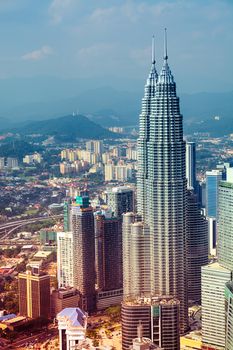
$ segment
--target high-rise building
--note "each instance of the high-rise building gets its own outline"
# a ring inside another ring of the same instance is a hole
[[[218,233],[218,241],[217,250],[219,262],[221,265],[233,271],[233,182],[223,181],[219,181],[219,210]]]
[[[101,291],[106,291],[118,289],[122,288],[122,284],[121,245],[120,220],[116,218],[108,217],[102,213],[95,213],[95,248],[96,274],[98,290]]]
[[[19,291],[19,311],[20,315],[25,316],[32,318],[37,318],[41,317],[48,318],[50,317],[50,275],[41,273],[36,269],[32,269],[18,275]]]
[[[64,309],[70,307],[75,308],[73,307],[78,307],[80,298],[77,289],[73,288],[58,288],[60,289],[53,290],[51,294],[51,318],[55,318],[57,314],[63,310]]]
[[[207,171],[206,174],[206,216],[209,217],[213,217],[217,218],[218,214],[217,212],[218,198],[218,189],[219,181],[222,180],[222,172],[219,170],[213,170],[211,171]]]
[[[99,155],[102,155],[103,149],[103,142],[99,140],[91,140],[86,142],[86,150],[92,153],[95,153]]]
[[[71,230],[73,233],[74,255],[74,286],[77,287],[81,295],[81,306],[83,310],[90,312],[95,309],[95,244],[94,221],[93,209],[89,204],[89,200],[88,196],[78,196],[75,203],[71,204]]]
[[[180,112],[179,99],[176,94],[176,84],[168,64],[167,48],[165,36],[165,47],[164,62],[161,72],[157,78],[154,58],[152,62],[152,68],[145,87],[145,94],[142,100],[142,111],[140,115],[140,121],[138,145],[138,164],[137,187],[138,213],[142,215],[144,222],[149,225],[151,233],[154,237],[153,244],[154,250],[151,263],[153,289],[156,294],[167,295],[173,295],[181,301],[180,312],[181,333],[188,328],[188,313],[186,267],[186,191],[187,185],[185,167],[185,144],[183,136],[182,116]]]
[[[131,350],[153,350],[151,349],[158,350],[163,350],[159,347],[155,346],[151,340],[152,339],[146,338],[143,335],[143,327],[141,323],[139,322],[137,329],[137,338],[134,338],[132,342],[134,344],[128,348]]]
[[[190,189],[196,190],[196,146],[194,142],[186,142],[186,170],[187,188]]]
[[[216,252],[217,238],[217,222],[216,218],[212,217],[208,217],[207,219],[208,223],[208,247],[209,245],[208,251],[210,255],[215,256],[216,256]]]
[[[143,327],[144,337],[151,339],[154,344],[166,350],[179,350],[180,348],[179,312],[180,304],[178,300],[171,297],[166,296],[154,297],[146,297],[128,298],[122,302],[122,350],[128,350],[131,345],[132,345],[133,339],[137,337],[137,326],[140,321]]]
[[[224,350],[225,349],[226,331],[226,326],[225,295],[224,295],[226,283],[232,280],[232,271],[229,270],[221,266],[217,263],[213,263],[206,266],[202,267],[202,331],[202,340],[206,347],[209,346],[213,346],[219,347]]]
[[[60,350],[72,350],[77,349],[80,344],[84,341],[86,337],[87,321],[87,314],[79,308],[69,308],[69,307],[62,310],[57,316],[59,335],[59,340]]]
[[[232,350],[233,348],[233,282],[231,281],[232,282],[227,282],[225,288],[226,309],[226,339],[225,350]]]
[[[192,190],[188,190],[187,195],[187,271],[188,293],[188,300],[198,302],[201,300],[201,267],[208,264],[208,222],[202,214],[199,208],[197,195]]]
[[[129,212],[133,212],[134,210],[134,190],[132,187],[128,186],[118,186],[107,190],[107,202],[108,206],[112,209],[114,217],[120,218],[123,213]]]
[[[140,221],[141,217],[131,212],[123,214],[123,291],[124,297],[131,296],[149,295],[153,294],[153,290],[151,288],[151,256],[152,240],[153,238],[150,233],[149,226]]]
[[[58,287],[72,287],[75,285],[74,278],[74,269],[76,268],[74,265],[74,244],[73,233],[71,232],[58,232],[57,235],[57,271]]]

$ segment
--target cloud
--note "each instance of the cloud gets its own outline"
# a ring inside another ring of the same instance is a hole
[[[36,61],[40,60],[52,54],[53,53],[53,49],[49,46],[42,46],[41,48],[27,53],[25,54],[21,57],[23,60],[27,60]]]
[[[69,14],[67,13],[72,13],[74,8],[77,4],[80,1],[78,0],[54,0],[51,3],[50,7],[49,5],[49,15],[51,16],[51,20],[53,24],[56,24],[61,23],[65,15]]]

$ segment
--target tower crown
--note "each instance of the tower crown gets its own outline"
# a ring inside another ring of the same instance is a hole
[[[168,61],[167,44],[167,30],[165,27],[164,34],[164,61],[162,69],[158,77],[158,83],[165,84],[173,84],[174,82],[174,78],[172,74],[167,61]]]

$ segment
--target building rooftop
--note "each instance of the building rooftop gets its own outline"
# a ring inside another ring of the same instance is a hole
[[[79,308],[66,308],[61,311],[61,312],[57,314],[57,320],[60,321],[64,321],[66,322],[68,327],[79,327],[86,328],[87,320],[87,314],[84,312]]]
[[[230,270],[222,266],[217,262],[212,262],[214,263],[211,263],[207,265],[202,267],[202,269],[214,270],[217,271],[226,272],[230,272]]]
[[[138,306],[155,305],[159,305],[164,304],[171,305],[178,304],[180,303],[178,299],[177,299],[172,296],[168,296],[164,295],[165,296],[154,295],[156,296],[152,296],[146,297],[145,296],[139,297],[129,297],[124,300],[123,303],[129,306]]]

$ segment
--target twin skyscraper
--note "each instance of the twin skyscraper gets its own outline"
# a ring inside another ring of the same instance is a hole
[[[173,298],[172,306],[179,302],[180,320],[179,324],[181,333],[185,333],[188,328],[188,275],[193,263],[198,271],[197,282],[200,290],[201,264],[208,264],[207,226],[200,213],[199,208],[188,200],[188,195],[185,162],[186,145],[183,136],[183,127],[182,116],[180,112],[179,99],[176,93],[176,84],[168,64],[167,43],[167,34],[165,28],[164,49],[164,61],[160,74],[157,74],[154,50],[154,37],[152,41],[152,66],[146,83],[139,123],[137,184],[137,214],[125,214],[123,221],[123,280],[125,304],[124,310],[131,297],[133,301],[137,297],[152,298],[150,303],[159,305],[161,296],[164,296],[164,304],[169,305],[167,297]],[[198,251],[197,233],[203,245],[203,237],[205,244],[205,250],[201,252],[203,260],[196,261],[189,250],[193,248],[189,242],[194,242]],[[187,221],[191,217],[203,228],[202,232],[197,232],[195,226],[192,231]],[[192,204],[192,215],[188,215],[189,202]],[[171,320],[170,331],[176,319]],[[124,342],[124,324],[122,324],[123,334],[123,344]],[[190,235],[196,236],[195,243]],[[170,349],[178,349],[177,344]],[[167,348],[162,343],[160,346]],[[173,338],[171,333],[168,337]]]

